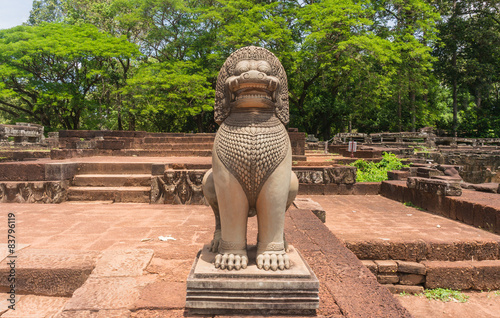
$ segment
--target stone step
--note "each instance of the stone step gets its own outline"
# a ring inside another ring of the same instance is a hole
[[[70,187],[68,190],[68,201],[91,201],[100,200],[98,201],[112,200],[115,202],[150,203],[150,195],[151,187]]]
[[[154,157],[192,157],[190,156],[197,157],[208,157],[212,155],[212,148],[204,150],[171,150],[139,149],[125,149],[118,152],[111,154],[118,156],[133,156]]]
[[[395,260],[363,260],[362,262],[377,278],[378,282],[389,288],[392,292],[397,293],[404,291],[411,293],[417,293],[425,288],[429,289],[442,288],[446,288],[460,290],[495,290],[500,289],[500,260],[468,261],[433,261],[411,262]]]
[[[143,175],[146,174],[151,174],[152,164],[150,163],[124,163],[120,162],[98,163],[93,162],[91,163],[79,163],[78,168],[77,175],[83,175],[81,174],[90,175],[94,175],[98,174],[107,175],[114,174],[112,175],[135,174]]]
[[[144,149],[168,150],[176,151],[191,150],[211,150],[213,147],[213,142],[195,143],[186,143],[146,143],[139,146]]]
[[[212,150],[164,150],[142,149],[120,149],[116,150],[108,149],[55,149],[51,151],[50,158],[54,160],[73,158],[77,158],[99,156],[129,156],[152,157],[208,157],[212,155]]]
[[[126,175],[108,174],[86,174],[82,175],[76,175],[72,182],[72,186],[79,187],[136,187],[138,186],[142,187],[146,187],[151,185],[151,174],[130,174]]]
[[[35,294],[37,295],[67,297],[72,295],[75,290],[82,286],[90,275],[95,266],[99,252],[93,251],[56,250],[44,249],[32,249],[28,247],[15,253],[17,257],[15,260],[15,277],[16,293],[23,294]],[[10,287],[9,276],[11,269],[9,263],[12,259],[6,256],[0,263],[0,288],[2,292],[8,292]]]
[[[211,136],[198,136],[192,137],[194,136],[186,137],[147,137],[144,139],[144,143],[196,143],[213,142],[215,138],[215,135]]]

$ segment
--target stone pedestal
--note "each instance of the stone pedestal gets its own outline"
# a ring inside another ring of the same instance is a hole
[[[291,265],[290,269],[279,271],[270,271],[259,270],[254,261],[250,261],[247,268],[238,271],[215,269],[214,264],[215,254],[210,252],[207,244],[196,257],[187,281],[186,307],[191,314],[287,314],[314,315],[319,305],[319,281],[297,250],[291,245],[289,254]],[[251,246],[248,252],[250,260],[255,260],[256,246]]]

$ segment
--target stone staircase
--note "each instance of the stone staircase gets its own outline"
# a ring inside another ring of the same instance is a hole
[[[59,142],[60,149],[55,149],[51,151],[51,159],[62,159],[76,157],[103,156],[138,156],[161,157],[184,157],[188,156],[201,157],[211,157],[215,134],[152,133],[138,132],[121,132],[112,131],[108,132],[98,131],[78,131],[77,133],[66,131],[64,133],[60,133]],[[96,133],[102,133],[98,137]]]
[[[151,181],[151,164],[139,163],[123,163],[119,164],[113,163],[82,163],[79,167],[79,171],[74,177],[68,190],[68,201],[104,201],[123,202],[146,203],[150,203]]]

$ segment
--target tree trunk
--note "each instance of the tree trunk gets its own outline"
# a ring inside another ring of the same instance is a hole
[[[401,93],[402,92],[398,91],[398,128],[399,132],[402,132],[402,108]]]
[[[129,112],[129,125],[128,130],[131,131],[135,131],[136,127],[136,119],[135,115]]]
[[[202,111],[201,113],[196,116],[197,125],[198,131],[198,133],[203,133],[203,116],[204,112]]]
[[[416,96],[415,91],[411,90],[410,93],[411,112],[411,118],[412,122],[411,131],[414,132],[416,131],[416,104],[415,99],[416,101]]]

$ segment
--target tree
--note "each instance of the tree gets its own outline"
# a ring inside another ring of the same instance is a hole
[[[89,96],[97,87],[101,80],[109,76],[113,59],[131,57],[139,54],[138,49],[123,38],[117,38],[101,32],[92,25],[44,24],[37,26],[21,26],[0,31],[0,109],[12,115],[23,114],[29,118],[51,128],[62,126],[67,129],[79,129],[81,124],[80,119],[84,113],[91,114],[96,112],[97,104]]]

